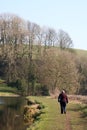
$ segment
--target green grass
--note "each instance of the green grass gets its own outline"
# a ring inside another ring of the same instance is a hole
[[[7,87],[0,87],[0,92],[11,92],[15,93],[17,90],[15,88]]]
[[[3,95],[9,95],[11,92],[11,94],[14,93],[12,94],[17,93],[17,89],[16,88],[8,87],[7,84],[3,83],[1,83],[0,86],[0,91],[1,95],[0,93],[1,96],[3,92]]]
[[[87,128],[87,122],[86,124],[87,120],[87,105],[81,104],[69,104],[68,109],[69,112],[71,116],[71,122],[72,130],[76,130],[74,129],[79,130],[86,130]]]
[[[63,125],[60,125],[60,118],[61,120],[59,112],[60,113],[58,110],[58,106],[59,107],[56,101],[52,99],[41,97],[36,97],[38,98],[34,97],[36,98],[33,97],[34,99],[40,101],[38,102],[42,102],[45,106],[45,110],[44,108],[43,110],[39,120],[36,121],[34,125],[36,126],[30,129],[33,130],[58,130],[59,127],[59,130],[62,130],[64,126],[65,119],[64,119],[61,121]],[[55,107],[56,105],[56,109]],[[54,125],[53,123],[54,121]]]
[[[45,107],[42,111],[42,113],[36,122],[29,128],[26,130],[70,130],[71,127],[71,130],[86,130],[87,128],[87,106],[85,105],[73,103],[69,103],[67,107],[67,114],[60,114],[60,107],[58,103],[57,104],[57,99],[53,99],[45,97],[29,97],[32,98],[34,100],[36,100],[42,103]]]

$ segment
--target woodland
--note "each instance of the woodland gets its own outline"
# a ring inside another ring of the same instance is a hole
[[[56,31],[55,29],[47,27],[41,27],[35,23],[28,21],[26,21],[18,16],[13,14],[0,14],[0,80],[5,83],[8,87],[16,88],[21,95],[44,95],[56,94],[56,92],[65,89],[68,94],[79,94],[83,95],[87,94],[87,51],[83,50],[74,49],[74,44],[68,33],[61,29]]]

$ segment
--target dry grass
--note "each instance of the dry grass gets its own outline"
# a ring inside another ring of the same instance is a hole
[[[77,95],[68,95],[69,100],[72,102],[79,103],[83,103],[87,104],[87,96]]]
[[[0,92],[0,96],[9,96],[13,97],[14,96],[19,96],[17,94],[6,92]]]

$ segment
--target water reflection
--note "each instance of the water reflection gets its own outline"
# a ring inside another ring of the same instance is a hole
[[[26,126],[24,125],[23,116],[23,107],[26,103],[26,100],[23,98],[17,97],[13,98],[15,97],[0,97],[0,130],[26,130]]]

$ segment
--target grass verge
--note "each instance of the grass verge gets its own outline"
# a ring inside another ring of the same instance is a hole
[[[45,97],[28,97],[34,100],[36,100],[42,103],[45,107],[46,108],[42,109],[42,113],[38,119],[37,117],[37,121],[29,128],[26,130],[86,130],[87,128],[87,105],[74,103],[70,102],[67,107],[67,114],[60,114],[60,107],[57,101],[57,99],[53,99]]]

